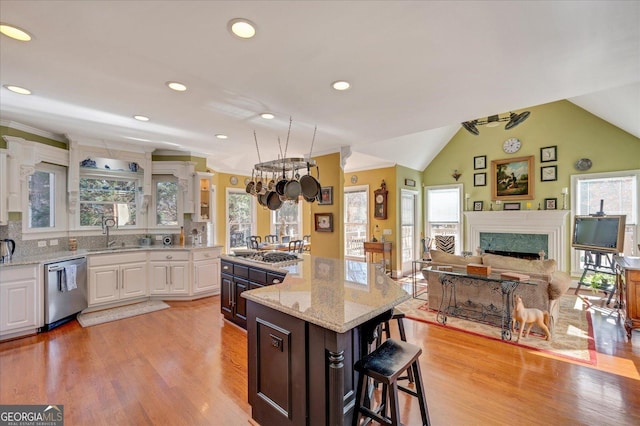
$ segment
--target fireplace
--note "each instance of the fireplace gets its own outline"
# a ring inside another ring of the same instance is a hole
[[[538,253],[518,252],[508,251],[496,250],[484,249],[484,253],[511,257],[530,260],[539,260],[542,256]]]
[[[522,210],[520,211],[491,211],[465,212],[466,223],[465,232],[465,247],[470,251],[475,251],[482,246],[481,240],[487,235],[500,234],[502,238],[494,238],[491,247],[483,247],[484,250],[491,250],[523,253],[537,253],[541,250],[545,251],[547,258],[556,260],[559,270],[565,270],[566,258],[567,221],[568,210]],[[502,242],[510,239],[517,242],[516,246],[502,246]],[[513,238],[504,238],[505,234]]]

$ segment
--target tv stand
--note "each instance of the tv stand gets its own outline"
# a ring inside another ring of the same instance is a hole
[[[616,270],[612,257],[615,253],[590,250],[585,250],[585,256],[584,269],[574,294],[577,295],[582,285],[590,286],[590,288],[599,290],[604,292],[608,297],[606,304],[609,305],[616,289]],[[599,283],[594,286],[591,282],[584,282],[588,272],[606,274],[613,278],[606,283]]]

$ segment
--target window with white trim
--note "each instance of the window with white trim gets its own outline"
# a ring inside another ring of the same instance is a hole
[[[638,256],[638,227],[640,188],[640,170],[622,171],[575,175],[571,176],[572,194],[572,227],[575,215],[589,215],[599,213],[601,204],[604,213],[608,215],[626,215],[625,237],[623,254],[627,256]],[[583,269],[584,250],[571,250],[572,270],[576,273]]]
[[[449,185],[425,187],[426,217],[426,236],[432,239],[439,235],[454,236],[455,242],[455,253],[459,254],[462,249],[462,206],[461,202],[462,188],[461,184]],[[436,247],[434,242],[431,247]]]
[[[67,168],[61,166],[45,163],[40,163],[35,166],[35,172],[27,178],[27,189],[25,193],[27,209],[26,214],[26,220],[23,220],[23,233],[44,232],[61,232],[67,230],[67,217],[65,209],[66,192],[65,194]]]
[[[79,196],[80,228],[95,228],[101,226],[103,217],[111,216],[115,218],[118,228],[134,228],[138,227],[139,208],[138,204],[142,183],[142,174],[133,172],[117,171],[108,172],[97,169],[87,169],[81,168],[79,183]]]
[[[227,228],[227,237],[228,251],[239,248],[247,248],[247,240],[250,235],[254,235],[254,230],[256,229],[255,220],[255,197],[243,190],[227,188],[227,220],[226,224]]]
[[[271,233],[279,236],[279,241],[283,242],[281,236],[288,236],[290,240],[303,239],[302,230],[302,209],[300,208],[301,204],[293,201],[284,201],[280,209],[271,212]]]

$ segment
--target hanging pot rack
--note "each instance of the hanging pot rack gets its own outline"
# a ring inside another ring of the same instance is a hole
[[[282,173],[283,169],[286,172],[296,171],[307,168],[307,166],[312,167],[317,167],[316,161],[312,159],[307,160],[300,157],[290,157],[286,158],[281,158],[274,160],[258,163],[254,165],[254,170],[259,172],[276,173]]]

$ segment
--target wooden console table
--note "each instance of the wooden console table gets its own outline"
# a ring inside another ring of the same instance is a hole
[[[391,272],[392,246],[392,242],[364,242],[364,254],[368,262],[370,256],[373,263],[373,257],[375,253],[381,253],[385,267],[385,274],[387,271],[386,253],[389,253],[389,272]]]
[[[631,341],[631,333],[634,328],[640,328],[640,259],[620,256],[614,256],[614,261],[616,264],[618,272],[617,279],[617,284],[619,288],[617,308],[619,309],[627,335],[630,343]]]

